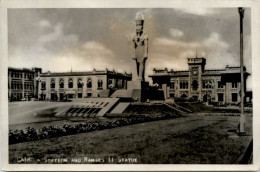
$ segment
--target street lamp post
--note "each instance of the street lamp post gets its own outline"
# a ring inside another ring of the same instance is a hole
[[[244,10],[242,7],[239,7],[238,10],[240,17],[240,65],[241,81],[241,112],[239,126],[239,135],[245,135],[246,133],[245,128],[245,124],[244,107],[244,76],[243,53],[243,26]]]
[[[39,102],[39,93],[38,95],[39,91],[38,93],[39,85],[40,82],[41,84],[41,78],[39,76],[36,78],[37,84],[37,94],[36,92],[37,96]]]

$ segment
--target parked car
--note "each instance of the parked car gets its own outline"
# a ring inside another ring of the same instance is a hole
[[[216,106],[219,107],[227,107],[227,105],[223,102],[218,102]]]
[[[21,101],[28,101],[28,99],[26,98],[22,98]]]
[[[252,102],[245,102],[244,105],[244,107],[252,107]],[[241,107],[241,102],[240,102],[235,106],[240,107]]]

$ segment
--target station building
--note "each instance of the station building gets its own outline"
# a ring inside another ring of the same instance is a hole
[[[153,74],[148,76],[152,78],[154,84],[158,84],[159,88],[163,90],[165,98],[182,99],[194,101],[209,102],[216,102],[226,104],[237,104],[241,102],[240,97],[241,87],[240,80],[240,67],[232,67],[226,66],[226,69],[209,70],[205,70],[206,59],[202,57],[201,58],[195,57],[197,58],[188,58],[188,70],[180,71],[168,70],[167,68],[163,69],[153,69]],[[244,73],[245,83],[244,87],[246,93],[246,80],[250,73],[246,72],[246,68],[244,66]]]
[[[101,97],[108,97],[111,89],[115,90],[118,89],[127,89],[127,81],[130,81],[132,77],[132,74],[124,73],[117,73],[116,71],[102,70],[99,71],[94,69],[93,71],[79,72],[73,72],[53,73],[49,72],[40,74],[40,78],[38,94],[41,100],[63,101],[64,100],[76,98]]]
[[[18,101],[24,99],[37,98],[38,94],[37,78],[42,71],[42,69],[40,68],[34,68],[30,69],[26,68],[17,68],[9,67],[8,70],[8,96],[9,100],[14,101]]]

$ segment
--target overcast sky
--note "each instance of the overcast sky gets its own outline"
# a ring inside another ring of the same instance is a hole
[[[137,12],[143,11],[145,16],[145,22],[144,29],[149,37],[149,50],[146,71],[146,75],[152,74],[152,68],[166,68],[176,70],[188,70],[187,57],[196,57],[196,48],[198,57],[204,56],[207,60],[206,69],[224,69],[226,65],[233,66],[239,66],[239,16],[237,8],[219,8],[195,9],[192,8],[188,9],[8,9],[8,41],[9,67],[41,67],[45,71],[58,72],[75,71],[87,71],[96,68],[97,70],[112,69],[121,72],[131,72],[135,70],[135,64],[132,59],[133,55],[133,47],[131,42],[135,29],[134,19]],[[244,60],[248,71],[252,74],[251,45],[251,14],[250,9],[246,8],[244,20]],[[251,76],[248,81],[248,86],[251,90]]]

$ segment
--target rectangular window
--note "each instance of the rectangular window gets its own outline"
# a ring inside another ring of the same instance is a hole
[[[87,93],[87,97],[92,97],[92,93]]]
[[[174,98],[175,94],[174,96],[174,93],[171,93],[169,94],[170,98]]]
[[[204,79],[202,82],[202,88],[206,88],[206,81]]]
[[[78,98],[82,98],[82,93],[78,93]]]
[[[68,98],[70,98],[70,99],[74,97],[74,94],[68,94]]]
[[[219,93],[218,96],[218,101],[223,102],[224,100],[224,94],[223,93]]]
[[[192,96],[192,97],[194,101],[198,101],[198,96]]]
[[[185,81],[181,81],[180,84],[180,89],[188,89],[188,87],[189,83]]]
[[[218,88],[223,88],[223,85],[221,81],[218,81]]]
[[[202,83],[202,88],[205,88],[203,89],[208,88],[212,88],[212,80],[203,80]]]
[[[232,88],[237,88],[237,82],[232,82]]]
[[[232,93],[232,102],[237,102],[237,93]]]
[[[174,89],[175,88],[175,84],[176,83],[172,82],[170,84],[170,89]]]

